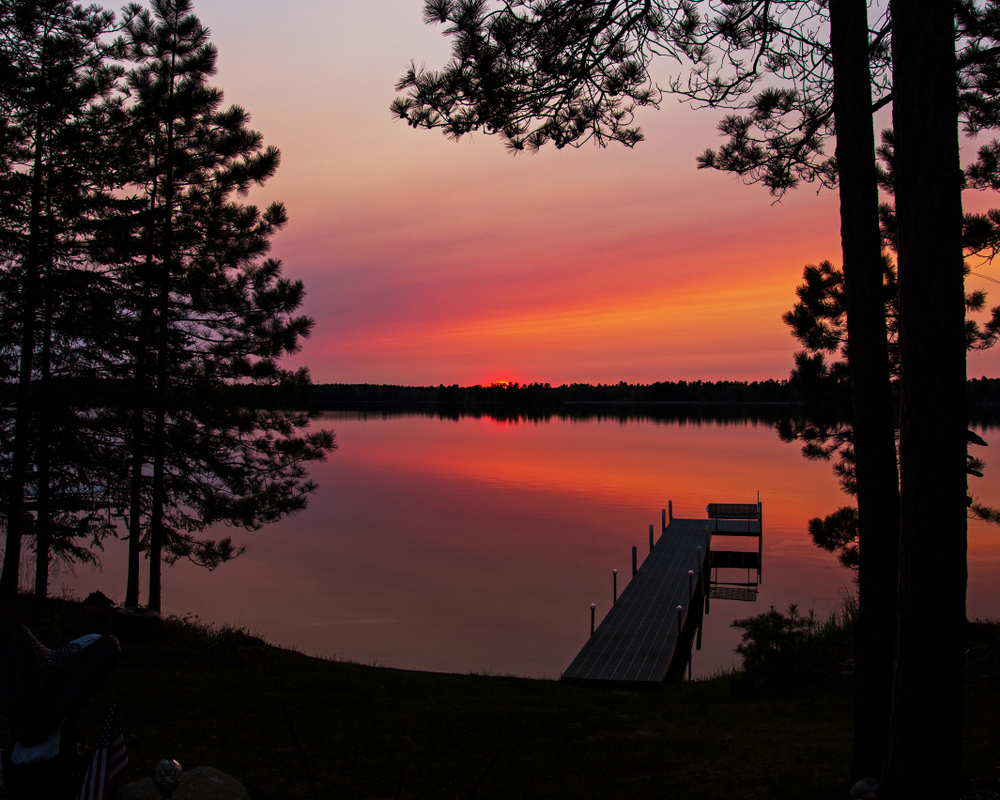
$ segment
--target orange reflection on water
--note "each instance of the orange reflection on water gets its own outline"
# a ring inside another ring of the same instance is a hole
[[[727,425],[649,421],[612,422],[553,420],[541,423],[500,421],[487,417],[459,421],[427,419],[410,431],[411,418],[392,419],[364,436],[366,460],[388,469],[411,470],[446,478],[460,478],[526,490],[543,491],[595,500],[603,497],[656,511],[670,498],[685,516],[701,516],[709,496],[751,502],[762,492],[769,521],[780,529],[816,515],[818,499],[841,498],[828,465],[805,462],[794,445],[781,444],[767,423],[743,423]],[[398,432],[405,427],[410,446],[399,448]]]
[[[781,443],[769,425],[551,419],[498,424],[490,418],[451,420],[416,415],[365,418],[331,413],[321,423],[336,430],[340,449],[312,472],[320,487],[306,511],[257,533],[236,537],[249,545],[248,553],[210,574],[186,564],[165,571],[163,596],[168,613],[196,612],[204,619],[247,626],[279,644],[294,645],[306,652],[404,668],[450,671],[486,671],[557,677],[580,648],[589,632],[589,605],[596,602],[599,621],[612,601],[612,569],[618,569],[620,592],[629,578],[633,545],[641,560],[648,551],[649,524],[659,530],[661,512],[672,499],[675,516],[702,518],[708,502],[753,502],[760,491],[765,529],[763,574],[758,602],[713,601],[694,674],[707,674],[733,663],[738,632],[729,627],[733,619],[793,603],[826,615],[851,586],[851,574],[809,541],[806,521],[846,503],[828,464],[805,461],[796,446]],[[1000,607],[993,579],[1000,562],[1000,535],[978,522],[970,524],[970,613],[996,617]],[[81,573],[73,587],[78,594],[98,587],[117,600],[122,599],[124,553],[108,552],[103,573]],[[990,469],[975,488],[984,500],[1000,500],[1000,468]],[[985,440],[1000,448],[995,431],[983,431]]]

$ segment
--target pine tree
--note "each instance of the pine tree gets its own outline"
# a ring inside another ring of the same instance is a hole
[[[88,526],[72,522],[75,502],[68,496],[90,482],[82,461],[66,459],[83,451],[78,441],[86,432],[62,398],[57,398],[51,383],[56,372],[79,374],[100,358],[93,347],[95,328],[69,330],[75,311],[66,304],[71,287],[102,282],[101,268],[89,258],[95,222],[119,202],[112,196],[113,170],[99,157],[105,152],[106,123],[114,104],[112,98],[121,70],[110,61],[121,54],[121,42],[108,39],[114,28],[114,14],[60,0],[30,3],[10,2],[0,7],[0,104],[5,112],[2,136],[4,154],[0,187],[5,225],[4,241],[6,338],[9,370],[17,372],[6,489],[7,538],[0,593],[9,596],[17,591],[26,493],[33,484],[37,517],[32,526],[36,535],[36,595],[46,594],[51,546],[78,557],[87,555],[70,540]],[[59,532],[72,534],[68,539],[53,539]]]
[[[335,446],[330,432],[299,433],[309,422],[309,414],[254,409],[238,403],[257,399],[244,390],[253,383],[281,391],[302,392],[309,382],[306,372],[290,373],[277,364],[311,332],[312,320],[295,314],[305,295],[301,284],[282,278],[280,262],[265,259],[271,235],[286,223],[285,209],[277,202],[262,211],[237,199],[273,175],[280,161],[277,149],[263,146],[261,136],[247,127],[249,116],[239,107],[222,108],[222,93],[207,83],[215,71],[216,50],[187,0],[154,0],[151,13],[133,6],[128,30],[131,58],[136,65],[127,78],[132,98],[132,140],[138,153],[137,182],[146,203],[132,270],[133,318],[137,331],[131,366],[133,382],[129,513],[129,566],[126,604],[138,604],[138,554],[148,548],[150,567],[148,606],[160,609],[162,560],[186,556],[211,568],[238,553],[229,540],[199,540],[194,534],[219,521],[251,529],[302,507],[314,485],[306,479],[304,464],[324,457]],[[149,486],[144,467],[152,465]]]

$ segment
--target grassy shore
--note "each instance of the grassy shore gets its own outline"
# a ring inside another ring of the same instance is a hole
[[[81,711],[81,728],[92,745],[112,701],[120,699],[132,779],[148,776],[159,758],[174,757],[186,768],[211,765],[238,778],[255,798],[604,798],[845,799],[849,787],[852,687],[849,677],[813,683],[791,694],[760,693],[748,696],[732,691],[733,677],[669,685],[662,691],[645,693],[575,688],[551,681],[495,676],[419,673],[319,659],[271,646],[239,629],[213,630],[191,621],[163,620],[155,636],[123,641],[119,668]],[[1000,708],[996,626],[970,626],[970,665],[967,678],[966,775],[996,779],[999,762],[996,712]],[[23,598],[3,608],[0,623],[23,622],[47,647],[57,647],[84,633],[114,631],[114,610],[52,600],[40,607]],[[0,746],[12,743],[4,727]]]

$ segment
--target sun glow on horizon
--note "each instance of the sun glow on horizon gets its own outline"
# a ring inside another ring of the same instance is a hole
[[[787,377],[798,346],[780,319],[791,308],[804,265],[841,260],[837,192],[800,189],[776,201],[763,186],[745,186],[731,174],[697,169],[696,157],[719,143],[720,112],[671,103],[638,112],[645,139],[637,148],[552,148],[513,160],[494,137],[479,134],[456,141],[394,121],[388,111],[396,82],[411,59],[437,66],[449,59],[450,45],[437,28],[426,26],[415,0],[381,0],[377,3],[299,3],[277,18],[262,0],[250,0],[238,15],[228,0],[198,0],[197,14],[210,29],[220,54],[217,84],[230,102],[247,109],[265,141],[281,149],[282,165],[274,179],[252,194],[255,203],[284,202],[291,221],[275,238],[272,256],[283,260],[287,276],[306,285],[304,312],[316,320],[314,333],[287,367],[309,367],[315,382],[491,386],[494,382],[647,383],[663,380],[752,380]],[[970,374],[997,374],[998,351],[970,354]],[[252,56],[263,48],[273,55],[264,62]],[[339,24],[302,25],[317,18]]]

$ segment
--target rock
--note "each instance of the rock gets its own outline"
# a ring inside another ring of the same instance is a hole
[[[124,641],[151,638],[158,629],[160,618],[160,613],[147,608],[126,607],[117,610],[115,617],[115,634],[119,639]]]
[[[114,600],[107,596],[102,592],[98,590],[90,593],[82,602],[86,605],[96,606],[101,608],[112,609],[118,607]]]
[[[250,800],[250,796],[244,786],[234,778],[212,767],[203,766],[182,772],[179,789],[173,794],[173,800]],[[127,785],[118,791],[118,800],[163,800],[150,777]]]
[[[855,784],[850,791],[849,796],[852,800],[858,799],[863,800],[876,800],[880,781],[875,779],[862,779]]]

